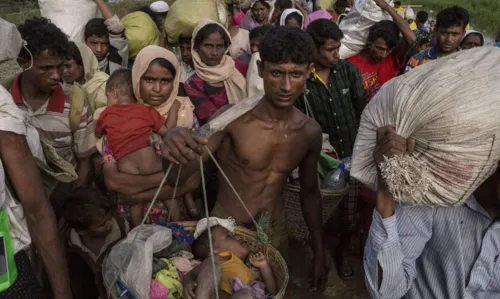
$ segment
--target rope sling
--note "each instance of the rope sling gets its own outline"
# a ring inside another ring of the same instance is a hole
[[[268,243],[269,240],[263,229],[261,220],[258,223],[248,209],[233,185],[206,144],[204,147],[207,152],[224,178],[227,182],[241,204],[252,220],[256,230],[257,240],[262,243]],[[219,299],[219,293],[217,280],[216,267],[210,224],[208,220],[209,218],[208,204],[203,163],[203,158],[201,154],[199,158],[200,164],[201,182],[203,194],[203,198],[205,207],[205,212],[207,220],[211,261],[214,278],[214,283],[216,294],[216,298]],[[140,226],[144,225],[152,209],[156,202],[161,190],[167,179],[172,169],[173,164],[170,164],[141,222]],[[131,258],[132,251],[131,249],[128,253],[126,258],[122,260],[119,269],[112,282],[109,288],[111,291],[116,283],[117,283],[119,276],[123,274],[123,269],[125,262]],[[172,210],[176,195],[182,167],[182,164],[178,170],[172,200],[170,204],[170,211]],[[140,233],[136,233],[132,241],[133,244]],[[171,218],[171,213],[169,213],[167,222],[170,222]]]

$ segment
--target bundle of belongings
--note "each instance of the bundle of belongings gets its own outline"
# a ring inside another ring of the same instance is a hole
[[[252,254],[234,237],[235,223],[234,219],[222,219],[214,217],[198,220],[193,236],[181,225],[171,223],[163,225],[143,225],[132,230],[126,238],[113,247],[103,264],[103,274],[105,285],[108,291],[126,298],[144,298],[159,299],[170,298],[175,299],[182,298],[183,290],[183,280],[188,279],[196,283],[197,287],[194,291],[199,297],[203,293],[215,292],[214,278],[220,291],[230,295],[241,291],[250,292],[258,299],[265,299],[268,292],[275,294],[276,284],[273,277],[271,283],[266,275],[271,268],[261,253]],[[211,254],[212,247],[215,258],[216,271],[219,273],[216,279],[213,274]],[[260,271],[263,267],[268,267],[262,276]]]
[[[388,20],[392,20],[391,16],[380,8],[373,0],[357,0],[347,16],[343,19],[339,26],[344,34],[344,36],[340,50],[340,59],[346,59],[356,55],[364,49],[370,28],[379,21]],[[386,1],[391,3],[392,0]]]
[[[80,42],[84,42],[84,29],[87,23],[92,19],[100,16],[97,5],[94,1],[82,0],[38,0],[41,16],[47,18],[65,33],[67,34],[72,41]]]
[[[194,29],[202,19],[206,19],[207,18],[224,25],[227,25],[227,12],[225,0],[176,0],[170,8],[169,12],[165,21],[165,29],[168,34],[168,41],[171,43],[176,43],[180,36],[191,36]]]
[[[421,66],[406,74],[387,82],[364,110],[355,144],[351,174],[359,181],[375,190],[377,185],[377,168],[372,155],[376,144],[377,129],[389,125],[396,129],[396,133],[405,138],[413,138],[416,142],[414,153],[410,155],[392,157],[380,165],[382,176],[396,200],[407,204],[446,207],[461,205],[497,168],[497,162],[500,158],[500,99],[500,70],[497,65],[500,61],[500,49],[492,47],[484,47],[455,53],[449,56]]]

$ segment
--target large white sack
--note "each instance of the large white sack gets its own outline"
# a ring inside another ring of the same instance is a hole
[[[78,42],[84,42],[84,28],[88,21],[99,16],[98,8],[94,1],[88,0],[38,0],[41,16],[51,20],[51,22],[61,29],[65,33],[68,35],[71,40]]]
[[[376,23],[383,20],[392,20],[389,14],[381,9],[373,0],[357,0],[349,13],[342,21],[339,26],[344,34],[344,38],[340,50],[340,59],[346,59],[351,57],[362,51],[366,44],[366,41],[371,27]],[[392,0],[385,0],[389,3],[392,4]]]
[[[415,154],[405,158],[398,157],[380,165],[382,169],[390,165],[393,169],[388,177],[388,186],[396,200],[404,203],[451,207],[463,203],[481,183],[496,170],[497,162],[500,158],[500,102],[500,48],[485,47],[462,51],[419,67],[386,83],[368,105],[362,115],[360,126],[354,148],[351,175],[364,184],[375,190],[377,183],[376,166],[372,155],[376,144],[376,129],[392,124],[398,134],[406,138],[410,137],[416,140]],[[402,167],[396,163],[408,163]],[[412,166],[418,166],[416,171]]]

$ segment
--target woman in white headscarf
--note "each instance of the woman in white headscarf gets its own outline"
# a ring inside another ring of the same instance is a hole
[[[291,8],[283,11],[280,18],[280,26],[298,27],[299,28],[303,29],[304,25],[304,15],[297,9]]]
[[[473,30],[467,30],[461,42],[460,46],[462,50],[471,49],[477,47],[482,47],[484,44],[484,38],[483,34],[477,31]]]

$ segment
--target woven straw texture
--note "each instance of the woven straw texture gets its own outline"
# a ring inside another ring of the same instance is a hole
[[[283,195],[285,202],[285,207],[287,215],[288,229],[290,237],[299,241],[304,241],[308,239],[309,235],[309,231],[304,218],[300,201],[300,186],[291,184],[287,184],[283,190]],[[348,192],[348,185],[344,189],[336,190],[327,190],[325,189],[321,190],[322,200],[322,223],[325,224],[331,217],[335,209],[343,198]]]

